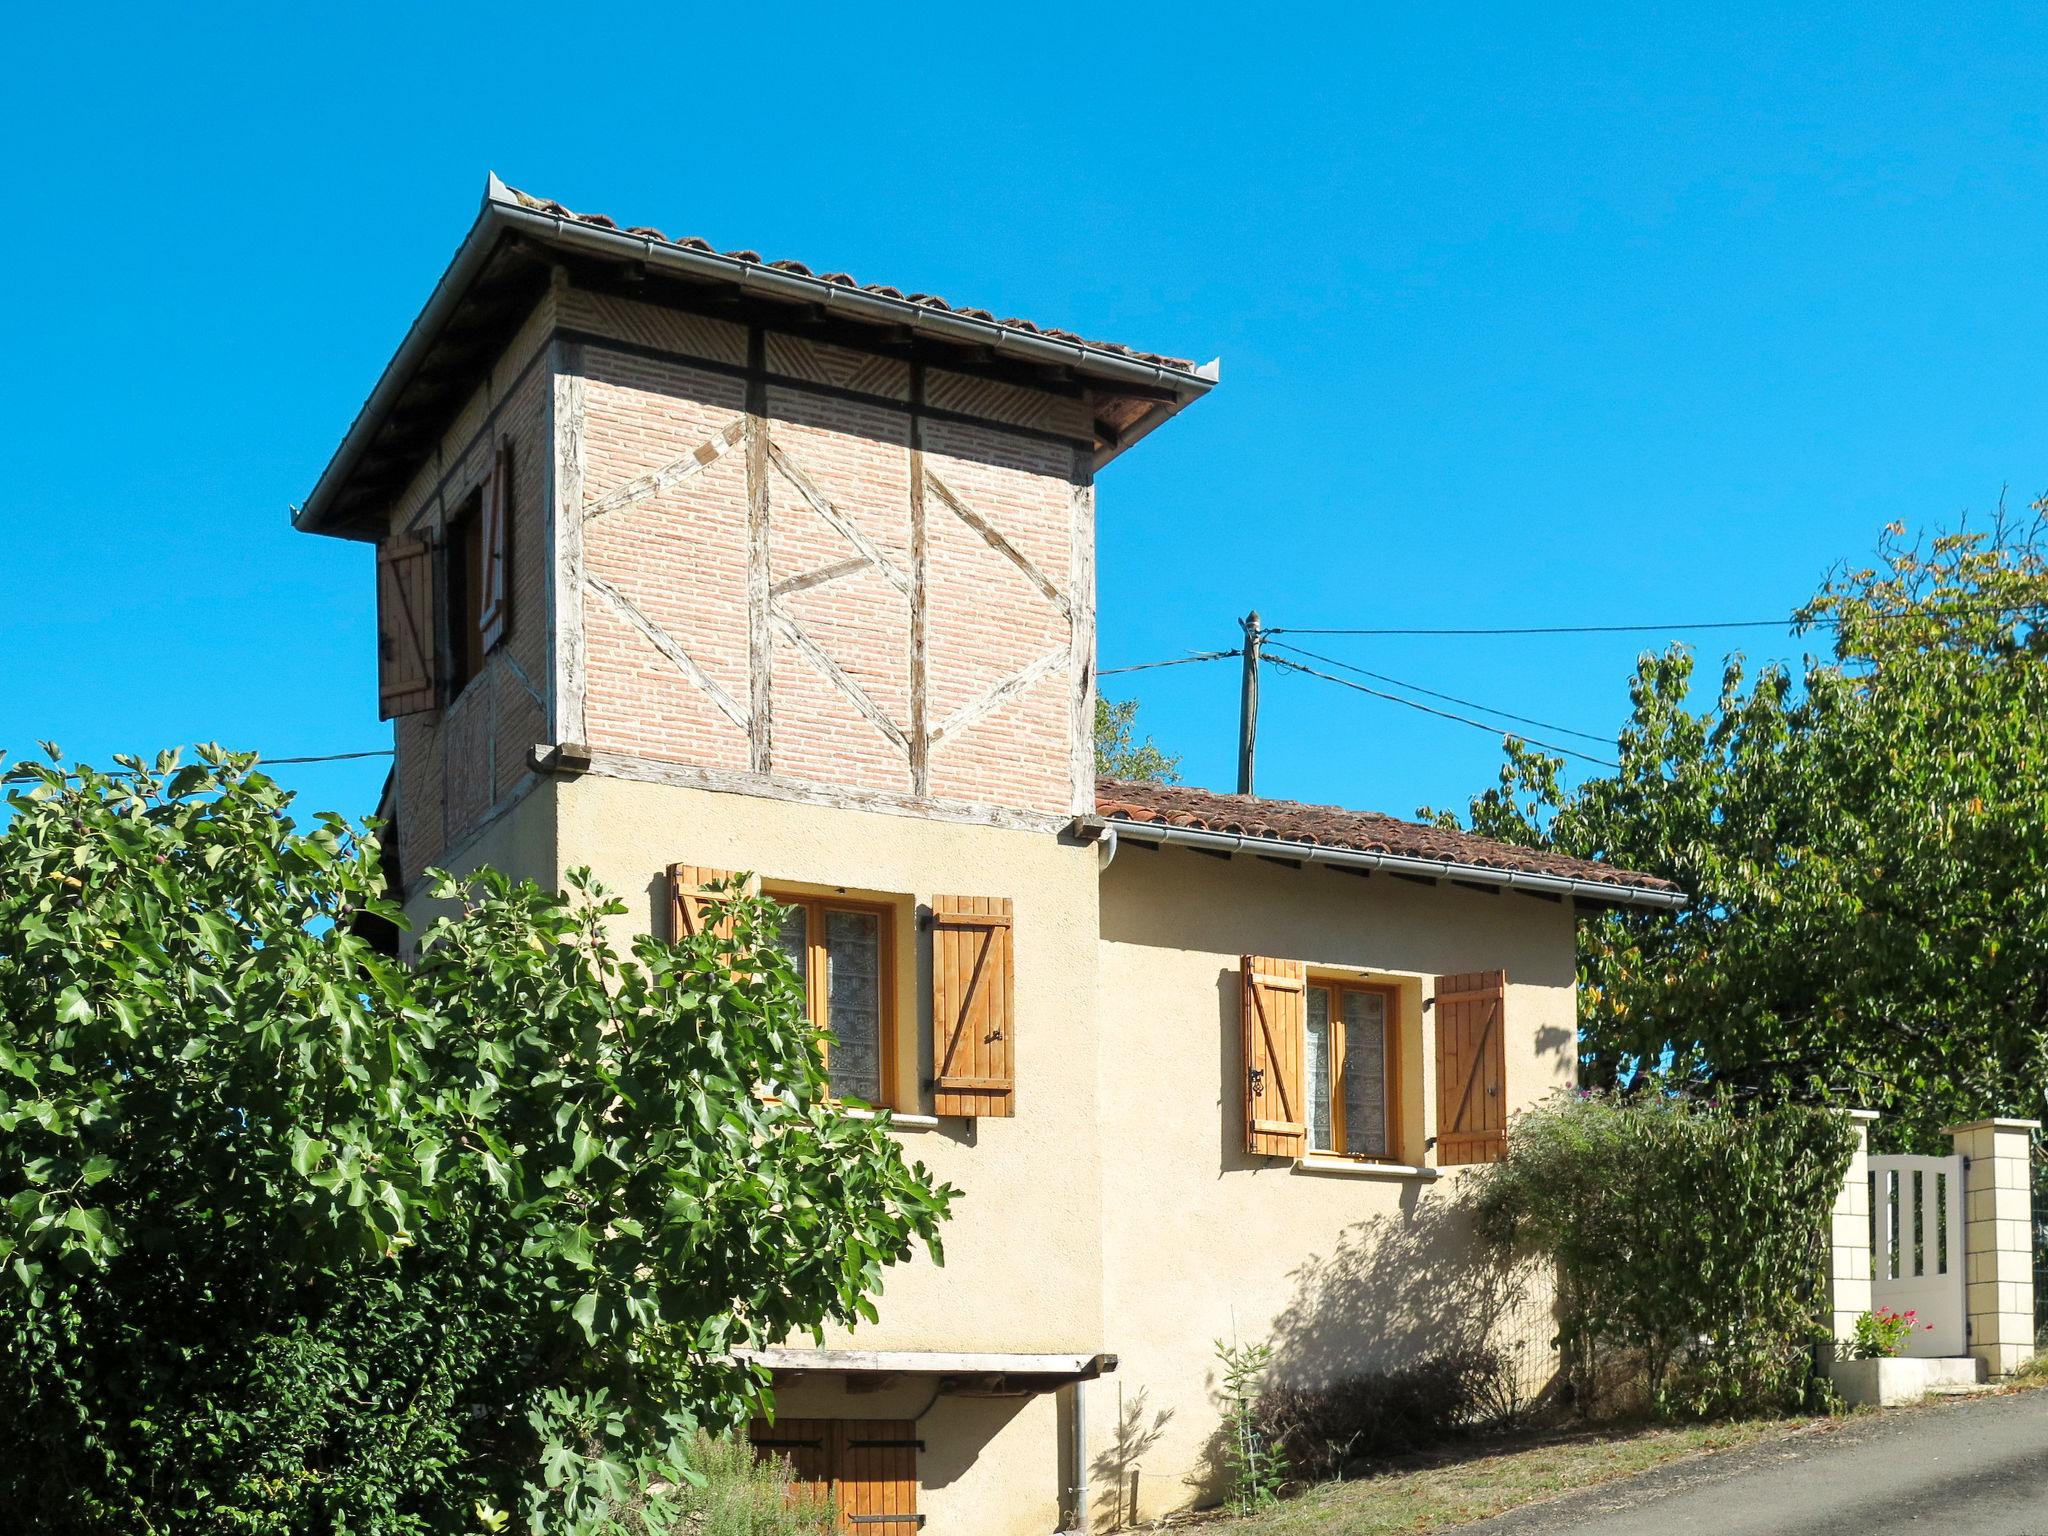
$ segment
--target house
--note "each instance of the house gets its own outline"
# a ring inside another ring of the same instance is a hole
[[[1093,762],[1096,475],[1217,382],[1215,369],[573,212],[492,181],[481,214],[295,522],[375,546],[382,712],[397,723],[391,799],[399,878],[417,911],[426,866],[488,864],[552,885],[579,865],[627,896],[636,928],[670,932],[720,871],[753,871],[782,900],[846,1098],[888,1107],[909,1151],[966,1193],[946,1234],[947,1262],[892,1271],[876,1324],[820,1347],[773,1348],[780,1417],[755,1432],[807,1477],[831,1480],[862,1525],[1001,1535],[1111,1525],[1205,1502],[1217,1488],[1214,1340],[1271,1341],[1280,1376],[1309,1382],[1413,1361],[1488,1324],[1542,1376],[1549,1318],[1485,1316],[1451,1199],[1465,1168],[1499,1155],[1515,1109],[1574,1079],[1574,911],[1682,903],[1663,881],[1369,814],[1096,778]]]

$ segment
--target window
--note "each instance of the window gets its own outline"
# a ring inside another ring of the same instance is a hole
[[[893,1058],[893,914],[889,908],[875,904],[770,891],[768,895],[787,906],[780,943],[806,987],[812,1021],[828,1032],[827,1065],[833,1096],[873,1105],[887,1105]]]
[[[482,619],[484,584],[482,522],[483,487],[466,497],[445,526],[444,584],[446,595],[444,607],[449,625],[445,667],[445,689],[452,700],[482,668],[484,653]]]
[[[1390,1160],[1398,1149],[1398,1083],[1395,991],[1382,986],[1311,979],[1305,991],[1304,1096],[1310,1152]]]
[[[378,559],[378,611],[380,718],[388,719],[428,711],[453,700],[482,669],[487,655],[507,638],[510,615],[509,576],[512,462],[510,443],[500,444],[489,472],[444,521],[438,544],[411,534],[390,537],[380,545]]]

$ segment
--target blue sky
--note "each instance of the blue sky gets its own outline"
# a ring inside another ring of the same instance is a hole
[[[369,553],[288,531],[286,505],[303,497],[473,216],[487,170],[567,203],[1167,352],[1225,361],[1221,389],[1110,468],[1101,482],[1101,663],[1106,667],[1233,643],[1245,609],[1291,626],[1671,621],[1782,614],[1892,519],[1937,523],[2048,487],[2048,196],[2044,13],[1982,6],[1948,20],[1901,7],[1371,7],[1271,12],[1088,8],[995,20],[986,9],[608,7],[513,6],[95,11],[90,23],[36,7],[9,19],[10,85],[0,104],[14,236],[0,246],[11,376],[0,421],[10,533],[0,578],[0,745],[16,756],[44,736],[87,758],[207,737],[280,755],[388,746],[375,714]],[[1267,677],[1260,789],[1395,811],[1456,803],[1494,777],[1496,739],[1304,678]],[[1560,640],[1331,640],[1317,648],[1391,675],[1595,733],[1614,730],[1640,636]],[[1146,724],[1201,783],[1231,787],[1237,676],[1222,663],[1138,674]],[[366,812],[383,766],[354,762],[286,773],[317,805]],[[1746,636],[1753,656],[1797,655],[1795,640]]]

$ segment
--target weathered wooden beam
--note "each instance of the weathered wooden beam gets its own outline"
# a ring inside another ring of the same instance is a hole
[[[758,326],[750,329],[748,347],[749,378],[746,390],[745,458],[748,501],[748,555],[747,596],[750,705],[748,731],[750,769],[764,774],[773,770],[771,597],[769,468],[771,447],[766,407],[765,338]]]

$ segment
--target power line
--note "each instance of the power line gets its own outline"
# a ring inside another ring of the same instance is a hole
[[[1237,648],[1189,655],[1181,657],[1123,666],[1099,671],[1096,676],[1103,677],[1150,669],[1213,661],[1240,656],[1241,652]]]
[[[1329,628],[1325,627],[1268,626],[1267,635],[1292,634],[1319,636],[1407,637],[1538,636],[1691,632],[1835,627],[1849,621],[1840,614],[1795,616],[1770,619],[1656,623],[1535,625],[1529,626],[1392,627]],[[1996,606],[1981,608],[1963,606],[1935,612],[1931,617],[1948,618],[1974,614],[1997,617],[2016,617],[2039,613],[2042,603]],[[1876,618],[1916,618],[1924,615],[1904,612],[1867,615]]]
[[[1447,711],[1300,664],[1283,657],[1274,656],[1266,659],[1273,665],[1289,669],[1435,716],[1484,730],[1495,736],[1515,735],[1533,745],[1608,768],[1618,769],[1619,763],[1566,746],[1515,732],[1504,731],[1496,725]]]
[[[1536,718],[1524,716],[1489,705],[1438,691],[1283,642],[1272,642],[1276,648],[1417,693],[1521,723],[1603,744],[1612,738]]]
[[[330,754],[271,757],[259,757],[264,765],[293,765],[319,763],[394,756],[393,749],[377,749]]]

